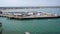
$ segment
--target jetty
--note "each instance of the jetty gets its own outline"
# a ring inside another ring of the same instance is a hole
[[[20,12],[20,14],[16,14],[16,13],[12,15],[8,15],[7,18],[14,19],[40,19],[51,18],[59,18],[60,16],[56,15],[58,14],[53,14],[40,12],[27,12],[27,14],[25,13],[21,14]]]
[[[56,15],[58,14],[53,14],[45,12],[41,12],[39,11],[38,13],[38,11],[26,12],[11,12],[3,13],[1,10],[0,12],[0,17],[6,17],[12,19],[40,19],[53,18],[59,18],[60,16]]]

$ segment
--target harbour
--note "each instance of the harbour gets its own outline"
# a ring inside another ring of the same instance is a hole
[[[49,16],[50,18],[49,18],[48,19],[46,18],[46,19],[42,19],[39,17],[38,19],[31,19],[31,20],[28,19],[27,20],[25,19],[25,20],[20,20],[19,18],[18,19],[14,18],[14,19],[8,19],[8,17],[5,16],[5,17],[2,16],[2,17],[0,17],[0,22],[2,22],[2,29],[4,29],[2,30],[2,34],[25,34],[25,33],[29,33],[29,34],[60,34],[60,17],[56,18],[56,16],[53,17],[53,18],[50,17],[50,15]],[[40,8],[40,9],[34,9],[34,10],[32,10],[30,9],[30,10],[28,8],[27,11],[29,10],[29,11],[31,10],[31,13],[32,11],[40,11],[40,12],[45,12],[49,14],[50,13],[54,15],[56,14],[58,14],[59,17],[60,13],[59,11],[60,11],[60,8]],[[17,13],[15,12],[15,15],[14,14],[11,14],[14,13],[14,12],[11,13],[10,12],[8,12],[9,13],[9,15],[7,13],[4,13],[4,14],[7,14],[7,16],[11,17],[12,15],[13,17],[18,17],[18,16],[21,17],[19,16],[20,14],[19,12]],[[10,11],[11,10],[12,11],[12,9],[9,9],[9,10],[1,10],[1,11],[5,11],[6,12],[6,11]],[[37,17],[39,16],[36,15]],[[45,16],[47,16],[46,14]],[[50,18],[52,18],[50,19]],[[26,10],[26,9],[25,10]],[[15,11],[15,10],[14,10]],[[21,10],[22,11],[22,10]],[[19,14],[19,15],[18,15]],[[10,16],[11,15],[11,16]],[[17,15],[17,16],[16,16]],[[55,18],[54,18],[55,17]],[[40,19],[39,18],[40,18]],[[18,19],[19,19],[19,20]]]
[[[1,27],[3,27],[3,31],[2,34],[24,34],[25,32],[29,32],[31,34],[36,34],[34,33],[39,34],[60,34],[60,25],[59,27],[60,23],[60,18],[56,19],[40,19],[28,20],[16,20],[14,19],[12,20],[0,17],[0,21],[1,21],[3,26]]]

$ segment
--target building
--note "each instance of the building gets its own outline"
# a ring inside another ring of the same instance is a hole
[[[4,13],[2,14],[12,13],[16,12],[14,13],[23,12],[30,12],[40,10],[40,7],[0,7],[0,10]]]

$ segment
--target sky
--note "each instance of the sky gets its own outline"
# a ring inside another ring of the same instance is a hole
[[[14,7],[27,6],[60,6],[60,0],[0,0],[0,7]]]

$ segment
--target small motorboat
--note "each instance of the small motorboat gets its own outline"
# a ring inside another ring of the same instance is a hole
[[[25,34],[31,34],[29,32],[25,32]]]

